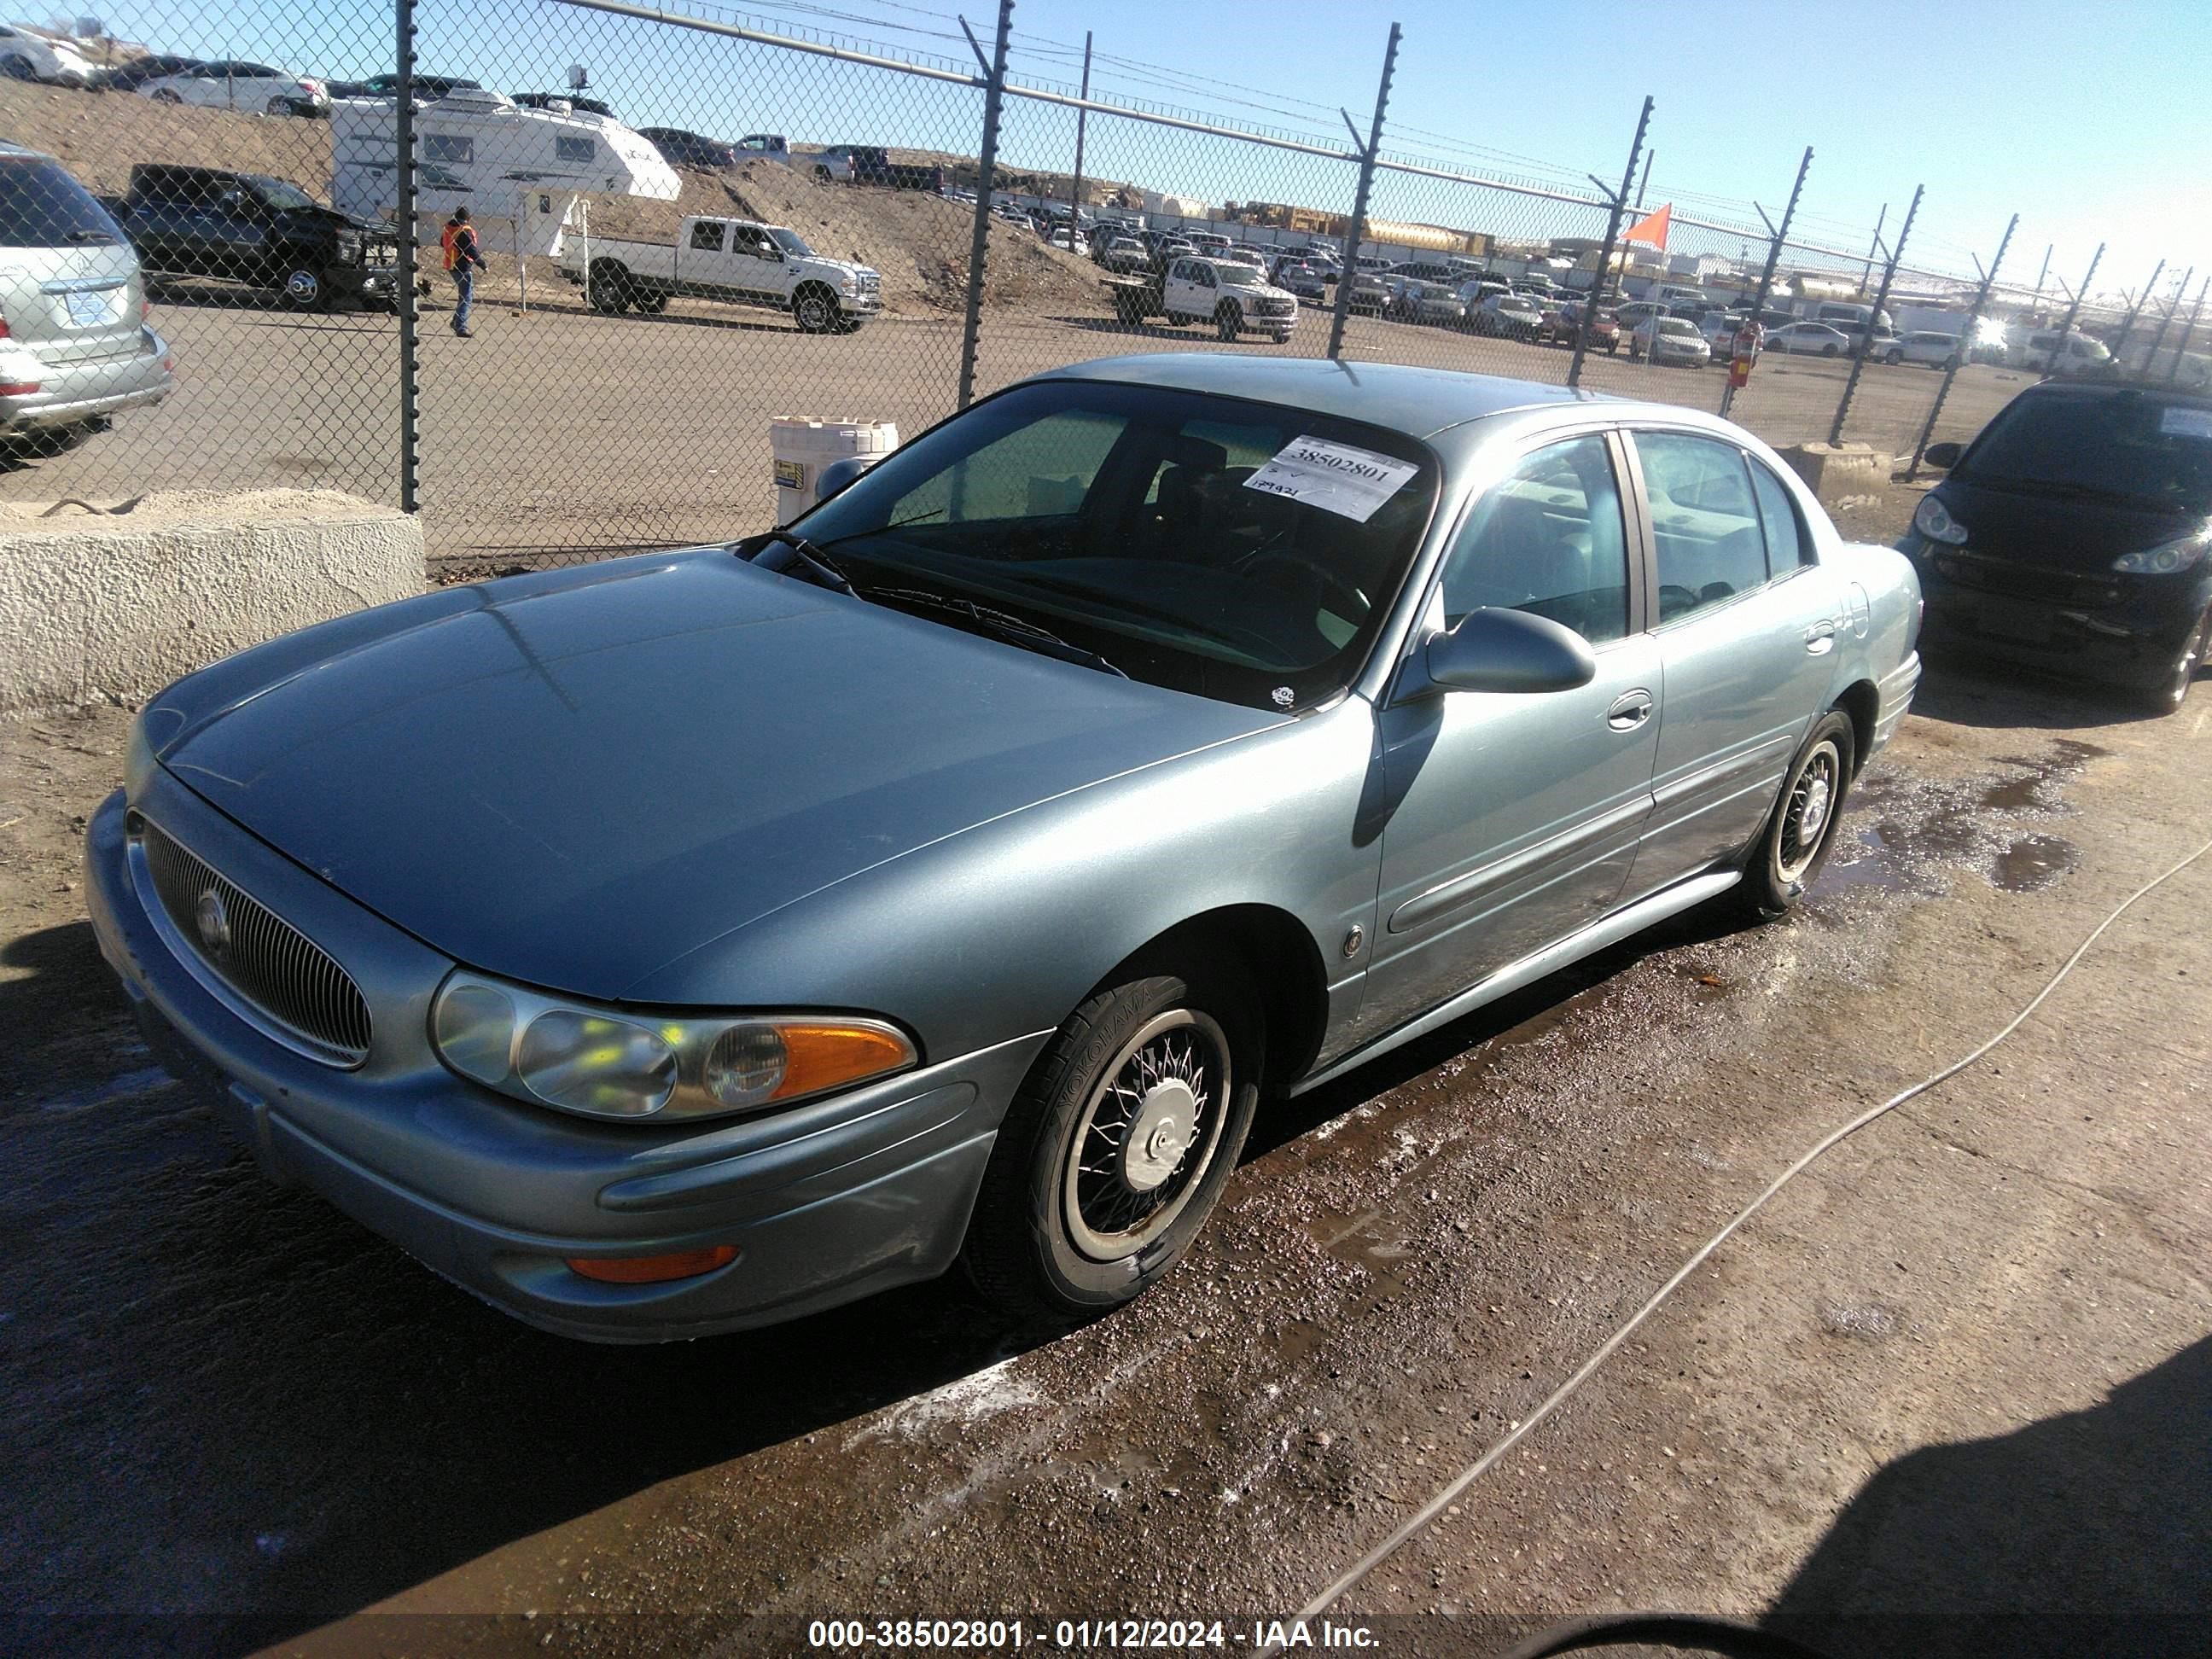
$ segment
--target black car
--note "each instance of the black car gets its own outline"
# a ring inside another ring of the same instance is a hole
[[[733,146],[690,131],[657,126],[637,129],[641,134],[653,144],[664,160],[672,166],[711,170],[733,167],[737,161]]]
[[[1952,639],[2020,662],[2122,686],[2163,713],[2179,707],[2188,695],[2212,629],[2212,398],[2158,385],[2068,381],[2037,384],[2017,396],[1969,446],[1936,444],[1925,459],[1949,473],[1923,501],[1899,548],[1920,571],[1930,640]]]
[[[198,67],[203,59],[170,54],[151,54],[96,71],[92,84],[98,90],[133,91],[147,82],[163,78]]]
[[[269,176],[193,166],[143,163],[131,168],[129,194],[113,204],[116,217],[149,271],[174,276],[220,278],[276,291],[286,306],[301,310],[327,310],[343,297],[386,309],[397,306],[398,243],[390,228],[348,216],[321,204],[295,183]]]

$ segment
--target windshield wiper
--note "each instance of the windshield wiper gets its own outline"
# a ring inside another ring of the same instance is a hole
[[[802,574],[814,584],[841,593],[852,594],[856,591],[848,574],[826,554],[805,538],[784,532],[773,532],[768,544],[750,561],[780,574]],[[778,544],[790,550],[793,556],[779,563],[766,563],[762,556]]]
[[[888,586],[858,589],[859,596],[875,603],[886,601],[961,616],[995,636],[1061,659],[1088,666],[1120,678],[1130,677],[1102,654],[1073,643],[1023,617],[956,596],[924,589]]]

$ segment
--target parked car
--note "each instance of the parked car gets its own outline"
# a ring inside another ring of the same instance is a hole
[[[1916,331],[1893,337],[1879,352],[1881,361],[1891,365],[1915,363],[1937,368],[1949,368],[1959,358],[1960,342],[1959,335],[1937,331]]]
[[[732,145],[687,130],[655,126],[637,129],[672,166],[713,172],[734,166],[737,159]]]
[[[823,149],[812,159],[812,174],[818,181],[936,191],[946,182],[945,169],[935,165],[894,163],[883,146],[840,145]]]
[[[792,161],[788,142],[782,134],[748,134],[736,141],[733,149],[738,161],[763,161],[789,166]]]
[[[170,349],[149,325],[143,276],[130,243],[106,209],[52,156],[0,140],[0,430],[14,446],[64,447],[104,428],[115,412],[161,402],[174,385]]]
[[[1997,414],[1970,445],[1934,444],[1925,459],[1948,475],[1924,496],[1899,547],[1916,563],[1924,584],[1931,640],[1967,644],[2004,659],[2125,689],[2156,712],[2171,712],[2186,699],[2212,635],[2212,398],[2156,384],[2047,381],[2027,387]]]
[[[396,101],[401,80],[397,72],[387,70],[359,81],[326,80],[322,83],[331,100],[357,99]],[[412,77],[412,100],[417,106],[445,99],[457,90],[482,90],[479,82],[466,77],[418,73]]]
[[[1090,244],[1080,230],[1064,224],[1053,228],[1046,239],[1050,246],[1079,258],[1087,258],[1090,252]]]
[[[95,71],[92,85],[100,89],[113,91],[134,91],[148,81],[180,73],[198,66],[202,59],[171,54],[149,54]]]
[[[1410,315],[1415,322],[1458,329],[1465,326],[1467,317],[1466,306],[1451,286],[1438,283],[1416,283],[1411,288]]]
[[[1144,270],[1151,264],[1151,256],[1142,243],[1129,236],[1119,236],[1095,249],[1094,262],[1107,270],[1123,274]]]
[[[1245,332],[1263,333],[1279,344],[1288,342],[1297,320],[1298,304],[1293,295],[1267,284],[1257,270],[1237,262],[1194,256],[1177,259],[1166,269],[1160,306],[1170,325],[1212,322],[1220,340],[1234,341]]]
[[[69,40],[37,33],[21,27],[0,24],[0,74],[10,79],[33,81],[81,89],[93,85],[98,72]]]
[[[89,921],[157,1059],[191,1078],[272,1173],[331,1199],[458,1285],[549,1331],[611,1341],[683,1338],[787,1318],[961,1266],[992,1300],[1026,1316],[1096,1316],[1139,1297],[1186,1255],[1229,1182],[1261,1098],[1307,1092],[1559,969],[1705,903],[1754,920],[1786,915],[1822,870],[1849,791],[1905,714],[1916,682],[1917,583],[1896,551],[1844,543],[1812,495],[1757,438],[1698,410],[1388,365],[1176,354],[1075,364],[987,398],[888,456],[783,532],[437,591],[232,656],[155,696],[131,727],[123,787],[93,814],[85,842]]]
[[[1671,317],[1646,318],[1629,335],[1629,355],[1632,361],[1648,361],[1656,365],[1705,366],[1713,354],[1694,325],[1686,319]]]
[[[1765,333],[1762,344],[1763,351],[1836,357],[1850,349],[1850,342],[1842,331],[1827,324],[1798,321],[1771,329]]]
[[[617,119],[611,106],[604,101],[576,93],[559,93],[532,92],[509,94],[516,106],[547,111],[560,104],[567,104],[573,113],[596,116],[605,120]]]
[[[1543,315],[1535,302],[1527,296],[1509,291],[1487,295],[1469,315],[1470,325],[1477,334],[1534,342],[1540,330]]]
[[[285,305],[297,310],[328,310],[344,299],[385,310],[397,307],[399,256],[397,235],[389,226],[340,214],[289,180],[218,168],[143,162],[131,170],[129,191],[118,205],[117,218],[148,270],[166,275],[220,278],[276,292]]]
[[[881,312],[880,275],[871,267],[822,257],[791,228],[730,217],[691,215],[680,220],[673,245],[608,237],[564,239],[558,263],[564,279],[586,288],[592,307],[607,315],[633,309],[649,315],[664,312],[671,297],[684,295],[787,312],[805,334],[852,333]]]
[[[1369,270],[1360,269],[1352,276],[1351,297],[1346,303],[1348,313],[1356,315],[1381,317],[1386,311],[1392,297],[1382,280]]]
[[[1291,294],[1303,302],[1326,303],[1329,298],[1329,281],[1318,265],[1299,256],[1291,255],[1277,258],[1267,278],[1273,285]]]
[[[1735,338],[1747,319],[1743,315],[1723,311],[1711,312],[1698,321],[1697,326],[1701,337],[1705,341],[1711,356],[1719,359],[1733,358]]]
[[[1572,346],[1582,325],[1583,315],[1587,301],[1568,300],[1543,313],[1540,337],[1547,337],[1559,343]],[[1590,325],[1589,349],[1616,356],[1620,342],[1620,328],[1617,314],[1610,308],[1600,307]]]
[[[2081,375],[2105,374],[2113,371],[2112,354],[2103,342],[2076,331],[2068,336],[2063,351],[2057,354],[2057,366],[2053,366],[2054,351],[2058,341],[2057,330],[2042,330],[2028,333],[2011,351],[2012,367],[2047,374]]]
[[[137,92],[155,101],[281,116],[326,117],[331,100],[325,82],[263,64],[232,60],[217,60],[140,83]]]

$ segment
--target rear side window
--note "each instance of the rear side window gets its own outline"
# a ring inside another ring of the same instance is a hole
[[[1802,564],[1812,562],[1809,544],[1789,492],[1767,468],[1754,460],[1748,465],[1765,534],[1770,575],[1786,575]]]
[[[702,251],[722,251],[725,240],[725,226],[718,221],[700,221],[693,225],[690,243],[693,249]]]
[[[1767,579],[1767,550],[1746,459],[1732,444],[1688,434],[1641,432],[1633,434],[1644,474],[1656,546],[1661,623],[1672,622],[1761,586]]]
[[[57,162],[44,157],[0,159],[0,246],[17,247],[52,247],[112,244],[124,238],[105,208]]]

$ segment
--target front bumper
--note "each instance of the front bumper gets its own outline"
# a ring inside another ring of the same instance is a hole
[[[142,349],[131,356],[58,364],[46,362],[32,349],[12,343],[0,350],[0,383],[39,385],[38,392],[0,396],[0,431],[16,433],[65,426],[164,400],[174,386],[170,347],[152,328],[142,329]]]
[[[2185,572],[2168,576],[2054,580],[2053,586],[2069,590],[2041,594],[1996,591],[1949,575],[1941,567],[1948,551],[1910,532],[1899,545],[1919,573],[1925,605],[1923,635],[1937,644],[1966,645],[1984,653],[2074,679],[2134,688],[2154,688],[2166,684],[2211,598],[2202,573]]]
[[[396,264],[372,265],[338,264],[327,267],[323,273],[325,282],[334,291],[364,301],[390,301],[398,293],[398,268]]]
[[[532,1107],[465,1083],[438,1063],[427,1041],[428,1001],[451,963],[246,835],[157,768],[138,783],[133,805],[339,958],[368,1000],[374,1024],[368,1061],[349,1073],[307,1059],[234,1013],[184,966],[154,923],[141,860],[131,854],[122,793],[104,802],[87,830],[88,904],[97,939],[164,1066],[209,1084],[220,1115],[276,1181],[304,1185],[457,1285],[535,1327],[594,1341],[640,1342],[702,1335],[782,1320],[944,1272],[956,1258],[1000,1117],[1047,1034],[1034,1034],[779,1115],[658,1127],[596,1122]],[[570,1257],[649,1255],[721,1244],[738,1246],[738,1260],[706,1275],[658,1285],[611,1285],[581,1278],[563,1264]]]

